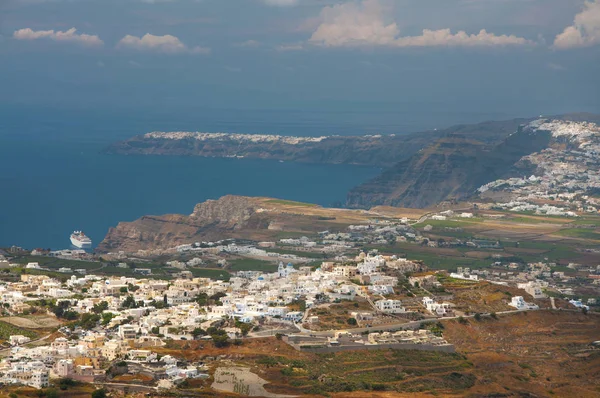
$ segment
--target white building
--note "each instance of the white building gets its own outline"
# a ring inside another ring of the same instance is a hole
[[[387,313],[396,314],[401,313],[405,313],[406,311],[402,304],[400,300],[388,300],[380,300],[374,303],[378,310]]]
[[[518,286],[519,289],[523,289],[535,299],[539,299],[544,298],[547,296],[542,292],[542,287],[538,282],[532,281],[525,283],[519,283]]]
[[[518,310],[525,310],[536,309],[540,308],[537,305],[525,302],[522,296],[515,296],[511,298],[511,303],[508,304]]]
[[[31,375],[30,382],[27,384],[35,388],[40,389],[45,388],[49,386],[49,372],[46,370],[36,370],[38,371],[33,371]]]
[[[28,337],[21,335],[12,335],[10,336],[9,337],[9,344],[12,346],[24,344],[32,340]]]

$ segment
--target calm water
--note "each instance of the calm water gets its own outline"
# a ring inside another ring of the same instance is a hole
[[[375,175],[378,171],[372,168],[329,165],[296,164],[244,159],[210,159],[187,157],[129,156],[101,155],[100,150],[115,138],[122,138],[138,132],[132,131],[122,135],[104,131],[96,125],[91,125],[81,134],[85,121],[43,121],[38,123],[29,119],[15,122],[0,137],[0,246],[18,245],[29,248],[37,247],[64,248],[69,246],[69,234],[76,229],[83,229],[97,245],[109,229],[120,221],[129,221],[148,214],[191,213],[196,203],[228,194],[274,197],[330,205],[338,200],[343,202],[349,189]]]
[[[385,133],[401,133],[457,123],[508,117],[508,115],[480,114],[416,113],[408,110],[400,114],[397,109],[382,111],[364,109],[353,112],[329,112],[210,110],[157,112],[105,110],[61,110],[16,106],[0,106],[0,246],[19,245],[28,248],[40,247],[65,248],[69,246],[69,234],[76,229],[83,229],[97,245],[109,229],[120,221],[130,221],[147,214],[190,213],[196,203],[228,194],[274,197],[330,205],[337,201],[344,202],[346,194],[351,188],[376,175],[379,169],[347,166],[297,164],[245,159],[214,159],[171,157],[144,157],[100,155],[99,151],[111,142],[149,131],[221,131],[247,133],[274,133],[288,135],[303,135]]]

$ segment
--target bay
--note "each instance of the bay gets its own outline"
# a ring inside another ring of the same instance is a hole
[[[265,196],[313,203],[328,206],[336,202],[344,202],[346,193],[354,186],[376,175],[380,171],[374,168],[339,165],[296,164],[265,160],[154,156],[122,156],[100,154],[101,150],[111,142],[138,133],[127,126],[126,121],[109,118],[103,122],[92,118],[87,121],[70,117],[34,120],[21,115],[18,120],[3,120],[3,132],[0,136],[0,247],[16,245],[28,248],[45,248],[60,249],[69,247],[69,235],[74,230],[82,230],[91,237],[95,245],[101,241],[110,227],[121,221],[131,221],[142,216],[174,213],[189,214],[196,203],[230,194],[253,196]]]
[[[157,215],[173,213],[190,214],[196,203],[230,194],[253,196],[265,196],[314,203],[326,206],[345,201],[346,194],[353,187],[377,175],[381,169],[354,166],[287,163],[264,160],[145,156],[114,156],[100,154],[101,150],[112,142],[152,131],[194,131],[252,133],[310,136],[337,134],[342,135],[385,133],[399,134],[459,123],[478,121],[507,116],[487,113],[455,113],[442,109],[432,112],[430,107],[369,107],[361,105],[353,108],[325,109],[317,107],[309,111],[298,109],[208,109],[191,106],[185,109],[101,108],[82,107],[78,109],[20,104],[0,104],[0,247],[16,245],[28,248],[39,247],[57,249],[69,247],[69,234],[74,230],[84,230],[96,245],[102,240],[109,228],[121,221],[131,221],[144,215]]]

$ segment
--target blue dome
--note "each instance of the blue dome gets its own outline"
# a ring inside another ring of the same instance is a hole
[[[264,280],[264,277],[260,276],[259,275],[258,280]]]

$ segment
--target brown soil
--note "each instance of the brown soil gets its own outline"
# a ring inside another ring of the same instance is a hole
[[[471,320],[465,326],[456,321],[444,321],[446,339],[456,345],[458,351],[464,354],[475,366],[478,382],[468,391],[475,396],[487,396],[505,394],[509,396],[524,396],[531,393],[536,396],[579,397],[600,397],[600,350],[591,348],[590,343],[598,338],[598,331],[600,327],[600,315],[584,315],[576,312],[558,311],[538,311],[513,315],[501,316],[496,320],[487,317],[480,321]]]

